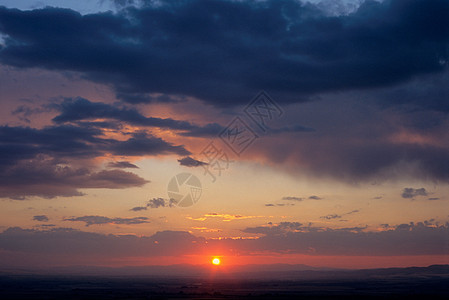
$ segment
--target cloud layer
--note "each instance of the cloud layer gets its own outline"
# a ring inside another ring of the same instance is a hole
[[[195,236],[190,233],[182,231],[166,231],[158,232],[151,236],[118,235],[94,233],[64,228],[55,228],[48,230],[36,230],[17,228],[9,228],[0,234],[0,249],[8,252],[13,251],[19,255],[24,254],[32,256],[38,254],[50,256],[65,257],[68,263],[73,257],[101,257],[106,260],[131,257],[149,257],[195,255],[199,253],[207,253],[216,249],[224,249],[223,254],[231,255],[280,254],[287,253],[291,254],[365,256],[426,255],[447,255],[447,246],[445,242],[449,233],[449,224],[439,225],[427,221],[423,222],[389,226],[382,231],[373,232],[367,231],[362,227],[333,229],[316,227],[296,222],[283,222],[275,225],[245,228],[243,232],[259,235],[257,239],[207,239]],[[145,222],[146,218],[113,219],[97,216],[86,216],[79,218],[75,218],[70,221],[84,221],[86,225],[110,223],[119,224],[136,224],[133,222]],[[5,252],[0,252],[0,258]]]
[[[69,9],[50,8],[28,11],[0,8],[0,32],[6,36],[4,45],[0,50],[0,62],[22,68],[33,67],[81,72],[91,80],[113,85],[119,98],[132,103],[155,101],[154,93],[195,97],[216,105],[232,105],[245,102],[260,89],[271,90],[285,102],[300,101],[309,95],[321,92],[389,86],[425,74],[442,72],[448,62],[449,24],[449,0],[409,0],[365,1],[354,13],[337,17],[328,15],[317,6],[293,0],[241,1],[193,0],[179,2],[165,1],[147,2],[141,7],[127,7],[117,13],[98,13],[83,16]]]

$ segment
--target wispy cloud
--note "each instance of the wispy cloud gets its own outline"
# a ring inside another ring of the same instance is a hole
[[[186,218],[191,220],[200,221],[204,221],[210,218],[217,218],[221,219],[225,222],[236,220],[250,219],[257,218],[261,218],[264,216],[259,216],[239,215],[228,214],[218,213],[208,213],[200,217],[196,217],[187,216]]]
[[[304,199],[299,197],[291,196],[286,196],[282,197],[282,200],[293,201],[303,201]]]
[[[341,214],[331,214],[323,216],[320,217],[320,218],[328,220],[337,219],[339,219],[343,217],[344,216],[354,214],[359,212],[359,210],[354,210],[349,212]]]
[[[64,221],[81,222],[85,222],[86,226],[97,225],[107,224],[128,225],[150,223],[148,218],[146,217],[123,218],[111,218],[103,216],[83,216],[81,217],[65,218]]]
[[[119,161],[115,162],[109,162],[107,165],[108,168],[139,168],[139,167],[129,162],[125,161]]]

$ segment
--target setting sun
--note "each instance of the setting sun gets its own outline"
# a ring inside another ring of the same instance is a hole
[[[220,265],[221,262],[219,258],[213,258],[212,260],[212,264],[215,265]]]

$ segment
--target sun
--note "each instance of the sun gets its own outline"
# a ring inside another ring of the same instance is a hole
[[[212,264],[215,265],[220,265],[221,262],[219,258],[213,258],[212,260]]]

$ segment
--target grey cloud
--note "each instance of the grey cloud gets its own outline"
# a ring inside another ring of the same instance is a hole
[[[133,211],[138,211],[147,210],[150,208],[152,209],[156,209],[162,207],[174,207],[174,203],[172,200],[168,200],[158,197],[160,198],[153,198],[148,201],[145,205],[146,206],[138,206],[131,209]]]
[[[81,222],[85,222],[86,226],[96,225],[109,224],[114,224],[121,225],[123,224],[128,225],[137,224],[150,223],[148,218],[146,217],[123,218],[112,218],[101,216],[83,216],[81,217],[65,218],[64,221]]]
[[[359,210],[353,210],[351,211],[346,213],[340,214],[342,215],[336,214],[330,214],[325,216],[321,216],[320,218],[329,220],[336,219],[340,219],[344,216],[354,214],[359,212]],[[346,221],[345,219],[344,221]]]
[[[412,188],[404,188],[402,194],[400,195],[404,198],[413,198],[419,196],[427,196],[428,194],[425,188],[420,188],[416,189]]]
[[[105,234],[86,232],[68,228],[54,228],[47,230],[39,230],[25,229],[14,227],[6,230],[0,233],[0,249],[8,251],[13,251],[15,256],[23,252],[25,256],[31,257],[35,254],[39,254],[45,256],[51,262],[60,257],[65,257],[64,262],[69,265],[73,263],[73,259],[77,258],[81,256],[87,261],[102,259],[109,259],[124,258],[132,256],[146,257],[150,256],[183,255],[187,253],[196,253],[204,245],[205,239],[200,237],[196,237],[187,232],[179,231],[164,231],[158,232],[151,236],[121,235]]]
[[[8,197],[17,200],[25,200],[27,196],[37,196],[47,198],[53,198],[59,196],[68,197],[84,195],[77,189],[86,188],[94,188],[121,189],[142,186],[149,182],[135,174],[116,169],[110,170],[103,170],[95,172],[85,168],[75,168],[45,157],[38,157],[37,159],[24,162],[20,162],[13,166],[5,168],[0,176],[0,197]]]
[[[283,199],[281,200],[294,201],[303,201],[304,199],[299,197],[291,196],[286,196],[281,198]]]
[[[162,198],[154,198],[148,201],[150,202],[147,203],[147,207],[154,208],[165,207],[166,205],[166,201]]]
[[[318,227],[298,222],[284,222],[274,225],[245,228],[243,232],[262,235],[255,239],[223,239],[219,240],[197,237],[187,232],[175,231],[169,231],[159,232],[151,236],[119,235],[94,233],[65,228],[56,228],[45,230],[10,228],[0,233],[0,260],[10,257],[35,259],[37,264],[46,258],[50,262],[54,262],[58,257],[60,262],[66,265],[73,264],[75,260],[84,264],[85,262],[98,263],[98,259],[113,261],[130,257],[151,257],[208,253],[214,249],[225,249],[222,253],[232,255],[248,255],[255,252],[276,253],[292,253],[317,255],[376,256],[413,255],[445,255],[447,251],[446,239],[449,233],[449,223],[442,225],[429,222],[424,222],[384,226],[385,231],[367,231],[367,227],[358,227],[334,229]]]
[[[322,216],[320,218],[329,220],[334,219],[342,218],[342,215],[334,214],[328,214],[330,215]]]
[[[195,137],[206,137],[216,135],[224,128],[216,123],[207,124],[203,126],[199,126],[186,121],[182,121],[169,118],[164,118],[146,117],[134,108],[131,108],[99,102],[93,102],[87,99],[78,97],[79,98],[67,98],[60,103],[55,103],[45,106],[54,109],[61,113],[52,119],[55,123],[60,124],[71,122],[79,122],[85,120],[92,120],[100,118],[105,119],[110,119],[137,126],[144,127],[155,127],[179,131],[179,135]]]
[[[290,228],[280,224],[269,227],[252,227],[242,230],[245,232],[263,234],[261,238],[255,240],[245,249],[249,251],[262,248],[266,251],[281,252],[287,250],[291,253],[298,253],[320,255],[425,255],[443,255],[447,250],[445,242],[449,233],[449,223],[442,225],[419,222],[418,223],[402,224],[386,227],[387,231],[374,232],[366,231],[367,227],[358,227],[334,229],[298,225]]]
[[[129,210],[133,211],[138,212],[138,211],[147,210],[147,207],[145,206],[137,206],[139,207],[134,207]]]
[[[49,218],[45,215],[35,215],[37,216],[33,216],[33,220],[41,222],[48,222],[49,220]]]
[[[207,165],[207,163],[191,158],[193,157],[188,156],[181,159],[178,159],[178,163],[179,161],[180,165],[190,167],[195,167],[200,166]]]
[[[125,161],[119,161],[115,162],[109,162],[107,165],[108,168],[139,168],[139,167],[129,162]]]

